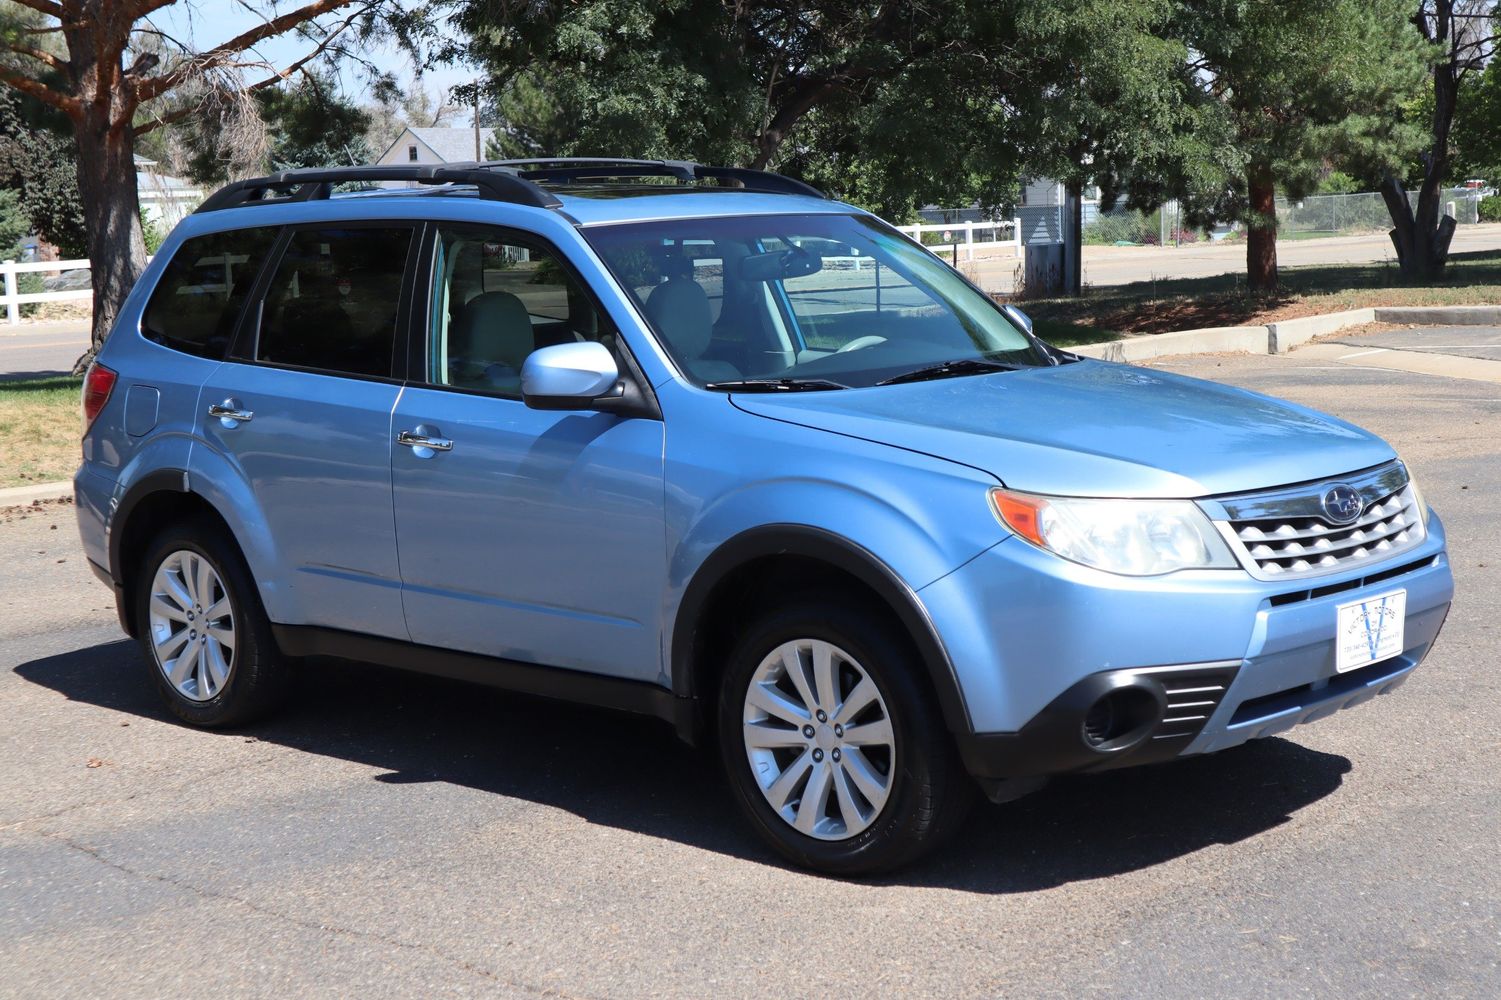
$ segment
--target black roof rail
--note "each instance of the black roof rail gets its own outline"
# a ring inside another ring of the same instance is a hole
[[[483,198],[549,209],[560,207],[562,203],[556,196],[512,171],[490,169],[475,163],[430,165],[384,165],[297,169],[281,171],[272,175],[233,182],[215,192],[196,211],[200,213],[265,202],[283,203],[329,198],[334,184],[368,181],[405,181],[432,185],[455,184],[475,186]]]
[[[519,177],[529,181],[550,182],[585,181],[650,176],[671,177],[690,183],[702,180],[722,180],[750,191],[803,195],[826,199],[825,193],[801,181],[775,173],[747,168],[710,166],[682,160],[651,160],[584,157],[565,157],[487,161],[477,166],[515,171]]]

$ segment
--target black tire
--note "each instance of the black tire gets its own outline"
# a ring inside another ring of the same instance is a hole
[[[219,524],[206,517],[195,517],[164,528],[146,547],[132,594],[133,616],[147,671],[167,705],[178,718],[197,727],[224,728],[243,725],[266,715],[280,704],[290,687],[292,669],[276,645],[254,581],[237,547]],[[227,678],[214,696],[199,702],[179,692],[160,667],[153,646],[149,609],[155,575],[163,562],[178,551],[190,551],[209,561],[229,599],[236,642]]]
[[[789,602],[756,618],[735,641],[720,687],[716,719],[722,761],[736,800],[758,834],[781,855],[799,866],[838,876],[867,875],[896,868],[937,847],[960,826],[973,800],[975,786],[963,769],[918,656],[906,636],[878,611],[846,602],[817,596]],[[895,740],[894,779],[884,806],[869,827],[845,840],[823,840],[798,831],[773,808],[754,777],[742,731],[746,693],[763,659],[782,644],[804,638],[827,641],[852,656],[881,692]]]

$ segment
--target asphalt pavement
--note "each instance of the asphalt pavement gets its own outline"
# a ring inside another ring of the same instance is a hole
[[[882,880],[846,883],[782,867],[742,826],[708,756],[678,745],[660,724],[358,665],[311,664],[288,711],[267,723],[236,732],[200,732],[172,721],[148,686],[140,653],[116,629],[109,592],[87,572],[66,506],[0,516],[0,997],[144,997],[537,997],[1493,997],[1501,995],[1501,767],[1501,628],[1497,501],[1501,485],[1501,388],[1492,383],[1304,359],[1294,355],[1166,359],[1159,366],[1266,391],[1330,411],[1380,432],[1403,453],[1448,529],[1459,594],[1435,653],[1395,694],[1287,734],[1207,758],[1061,781],[1022,802],[977,808],[955,843],[938,857]]]
[[[1501,328],[1478,326],[1457,326],[1453,327],[1416,327],[1370,331],[1329,338],[1343,344],[1372,348],[1372,353],[1395,350],[1420,352],[1501,361]]]
[[[11,330],[1,327],[0,338],[0,381],[70,374],[75,362],[89,347],[89,327],[87,322],[70,321],[61,323],[29,324]]]

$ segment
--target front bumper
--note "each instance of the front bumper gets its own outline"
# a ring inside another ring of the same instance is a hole
[[[945,631],[973,725],[959,739],[961,754],[971,773],[986,782],[1149,763],[1186,755],[1214,752],[1321,718],[1396,689],[1427,654],[1441,629],[1454,591],[1441,523],[1432,516],[1427,540],[1418,548],[1366,570],[1298,586],[1260,583],[1238,573],[1196,574],[1134,582],[1073,566],[1021,543],[1001,545],[941,583],[971,589],[985,611],[970,612],[986,632]],[[1336,605],[1396,589],[1407,591],[1404,650],[1390,658],[1340,675],[1334,668]],[[967,603],[939,612],[940,626],[960,624]],[[976,656],[989,659],[989,669],[977,669]],[[923,592],[930,602],[940,589],[935,585]]]

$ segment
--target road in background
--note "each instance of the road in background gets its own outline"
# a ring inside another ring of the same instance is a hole
[[[1159,366],[1288,397],[1371,427],[1400,449],[1447,526],[1459,595],[1434,655],[1392,696],[1224,754],[1147,768],[1066,779],[1016,804],[978,807],[951,847],[927,862],[883,879],[847,883],[782,867],[736,817],[710,755],[679,746],[660,724],[368,667],[310,663],[289,710],[262,725],[229,733],[193,730],[172,720],[149,687],[140,653],[116,628],[109,591],[88,573],[67,508],[0,517],[0,775],[0,995],[86,997],[706,996],[1357,997],[1501,995],[1501,870],[1494,864],[1500,820],[1501,583],[1494,512],[1501,479],[1501,386],[1301,359],[1297,356],[1171,358]]]
[[[0,380],[43,377],[70,373],[74,363],[88,348],[90,331],[87,321],[71,321],[62,323],[25,324],[15,328],[0,327],[7,332],[0,333]]]

